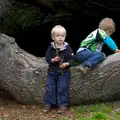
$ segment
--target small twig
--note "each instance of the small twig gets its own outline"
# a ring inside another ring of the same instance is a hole
[[[56,54],[58,56],[59,56],[58,51],[56,47],[56,46],[55,44]],[[61,73],[63,76],[63,72],[61,68],[60,67]]]

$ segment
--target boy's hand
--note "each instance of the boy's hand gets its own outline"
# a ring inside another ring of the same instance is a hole
[[[58,56],[55,57],[56,61],[56,62],[60,62],[61,60],[62,59]]]
[[[56,56],[56,57],[51,59],[51,62],[60,62],[61,60],[62,59],[58,56]]]
[[[63,63],[58,66],[61,68],[65,68],[70,65],[69,64],[68,62],[67,62],[65,63]]]
[[[115,51],[116,54],[116,52],[120,52],[119,48],[118,50],[117,48]]]

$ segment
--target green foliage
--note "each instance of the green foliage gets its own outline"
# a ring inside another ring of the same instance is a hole
[[[9,13],[8,17],[7,17],[5,22],[2,24],[1,29],[2,27],[2,32],[7,33],[16,33],[18,29],[23,29],[29,26],[35,25],[39,25],[41,21],[41,18],[45,17],[44,16],[44,14],[42,13],[40,13],[40,9],[36,7],[25,4],[20,4],[22,3],[17,2],[12,8]]]
[[[120,120],[120,110],[114,111],[113,106],[114,105],[110,104],[106,103],[107,104],[101,103],[101,104],[99,103],[97,104],[91,105],[87,106],[87,105],[76,106],[72,107],[72,111],[74,112],[75,116],[75,118],[73,119],[77,120]],[[72,119],[63,117],[58,120],[72,120]]]
[[[87,108],[85,106],[81,105],[82,106],[77,106],[73,107],[73,109],[75,112],[76,113],[81,113],[79,114],[87,112]]]
[[[111,118],[106,114],[102,112],[97,112],[93,114],[91,118],[91,120],[110,120]]]
[[[113,112],[114,116],[114,120],[120,120],[120,111],[115,111],[117,112]]]
[[[1,32],[5,33],[6,34],[15,34],[20,31],[18,30],[23,30],[23,31],[28,29],[28,27],[39,26],[41,25],[52,21],[53,22],[56,24],[57,24],[61,21],[67,21],[67,22],[72,20],[77,18],[72,17],[73,11],[73,7],[76,8],[76,4],[78,7],[77,0],[76,2],[72,0],[71,2],[67,1],[62,2],[62,3],[61,7],[57,8],[54,15],[51,15],[48,10],[48,14],[43,14],[45,13],[41,11],[41,7],[42,6],[38,7],[21,2],[17,1],[15,2],[9,11],[8,17],[7,15],[5,19],[4,17],[4,22],[2,23],[0,28]],[[55,3],[53,2],[52,4],[55,4],[52,6],[55,6],[57,4],[59,4],[59,1],[55,2]],[[71,6],[72,4],[72,8]],[[75,8],[74,10],[76,10]],[[45,11],[47,11],[46,9]]]
[[[103,104],[96,104],[90,107],[91,112],[97,112],[110,113],[112,112],[112,106],[108,105],[110,104],[105,104],[101,103]]]

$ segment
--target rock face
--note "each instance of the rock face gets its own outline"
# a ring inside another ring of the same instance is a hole
[[[0,37],[0,88],[11,94],[14,98],[17,101],[21,103],[28,104],[34,104],[43,103],[44,93],[45,81],[46,83],[47,68],[48,66],[44,59],[45,58],[39,58],[32,55],[21,49],[14,40],[15,39],[4,34],[1,34]],[[119,95],[120,93],[120,53],[116,53],[111,56],[107,57],[107,59],[96,68],[92,70],[85,75],[77,71],[75,66],[72,67],[72,73],[70,86],[69,91],[70,97],[69,95],[70,104],[73,105],[90,102],[91,103],[95,101],[101,101],[114,99],[120,99]]]

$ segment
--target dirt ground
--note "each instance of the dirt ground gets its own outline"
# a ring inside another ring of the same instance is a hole
[[[42,108],[44,108],[40,105],[23,105],[19,103],[18,104],[15,100],[11,99],[10,98],[9,96],[4,94],[3,92],[2,95],[0,91],[0,120],[61,120],[58,118],[63,118],[63,117],[68,119],[69,117],[69,120],[75,120],[75,114],[73,109],[71,108],[69,108],[67,112],[63,115],[57,114],[57,109],[55,108],[49,113],[48,114],[44,114],[42,111]],[[119,110],[120,110],[120,101],[118,101],[113,103],[112,102],[113,109],[114,111]]]
[[[39,105],[22,105],[14,101],[0,99],[0,120],[57,120],[62,117],[66,117],[71,119],[69,120],[74,120],[74,114],[72,110],[72,109],[69,108],[69,109],[66,113],[65,115],[61,115],[57,114],[56,110],[58,109],[53,109],[50,113],[46,114],[45,115],[42,111],[42,107]]]

